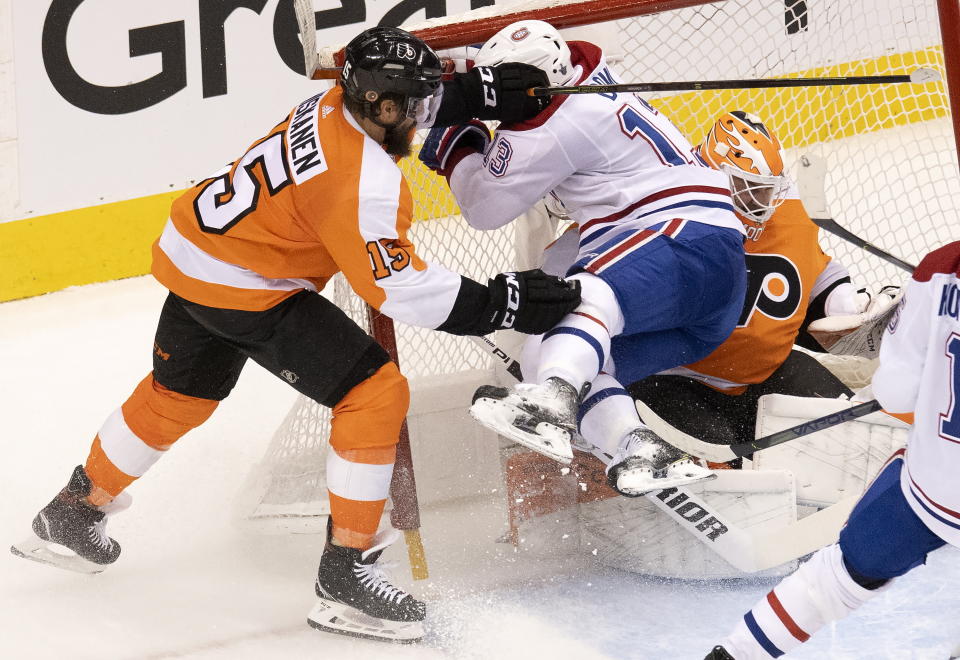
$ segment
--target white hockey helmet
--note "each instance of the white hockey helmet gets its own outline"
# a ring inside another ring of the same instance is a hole
[[[487,41],[476,54],[474,61],[476,66],[495,66],[505,62],[519,62],[529,64],[541,69],[547,74],[551,85],[561,85],[569,81],[573,73],[570,50],[563,38],[555,28],[548,23],[537,20],[522,20],[511,24],[503,28]]]

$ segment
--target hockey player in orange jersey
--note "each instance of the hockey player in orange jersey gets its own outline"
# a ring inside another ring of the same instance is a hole
[[[734,333],[704,359],[650,377],[627,386],[631,396],[642,401],[667,422],[697,439],[723,445],[753,438],[759,396],[772,393],[814,397],[835,397],[852,392],[816,359],[794,348],[795,344],[816,351],[824,350],[806,330],[811,321],[828,316],[863,314],[871,296],[856,290],[845,267],[823,252],[818,242],[818,231],[802,205],[796,185],[786,176],[778,138],[756,116],[739,110],[722,115],[695,151],[705,162],[729,176],[735,210],[746,230],[745,247],[749,289]],[[634,414],[626,396],[599,399],[593,412],[590,396],[584,403],[581,426],[591,429],[588,433],[603,433],[615,405],[626,418]],[[890,305],[893,298],[884,291],[871,303],[871,315]],[[614,354],[618,372],[633,359],[627,350]]]
[[[667,423],[699,441],[721,444],[741,442],[754,437],[758,400],[763,394],[780,393],[801,396],[835,397],[853,394],[840,380],[811,356],[794,348],[795,343],[812,350],[824,350],[806,331],[808,324],[823,317],[870,318],[892,304],[892,297],[881,292],[865,311],[869,296],[854,289],[846,269],[823,252],[818,242],[818,230],[804,210],[795,184],[785,175],[779,140],[755,115],[739,111],[722,114],[695,153],[701,161],[727,174],[735,210],[746,231],[747,295],[736,327],[725,341],[704,359],[621,386],[617,380],[634,370],[631,365],[643,358],[625,342],[613,347],[613,374],[600,373],[582,403],[578,418],[580,432],[591,452],[607,465],[609,485],[622,494],[632,496],[608,474],[623,449],[616,438],[628,439],[641,423],[634,401],[641,401]],[[564,273],[574,251],[567,232],[545,252],[544,271]],[[529,341],[524,351],[535,350],[536,341]]]
[[[537,270],[496,275],[486,286],[419,258],[408,236],[413,198],[394,159],[407,153],[415,124],[462,122],[472,117],[518,121],[539,111],[540,102],[525,95],[525,88],[547,84],[541,71],[527,66],[487,67],[441,84],[441,63],[432,49],[412,35],[396,28],[372,28],[348,44],[339,86],[303,101],[232,164],[197,184],[173,203],[170,219],[153,248],[153,275],[170,290],[159,319],[154,346],[154,367],[125,403],[107,419],[94,440],[85,465],[76,468],[67,486],[35,517],[32,538],[12,548],[15,554],[78,571],[99,572],[118,558],[121,546],[106,534],[106,515],[130,503],[124,489],[148,470],[185,433],[204,422],[231,390],[249,358],[333,411],[327,474],[331,513],[316,583],[318,602],[308,617],[315,628],[409,642],[421,636],[425,605],[391,584],[375,563],[397,532],[377,535],[408,402],[407,382],[382,347],[318,292],[336,272],[343,272],[353,289],[372,306],[399,321],[455,334],[480,335],[507,327],[529,333],[544,332],[580,303],[579,287]],[[52,543],[69,548],[74,556],[53,552]]]

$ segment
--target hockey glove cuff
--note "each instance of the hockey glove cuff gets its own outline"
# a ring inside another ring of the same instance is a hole
[[[501,273],[489,281],[488,286],[490,296],[485,315],[495,329],[511,329],[528,334],[538,334],[548,331],[580,304],[580,283],[549,275],[538,269],[525,271]]]
[[[428,135],[419,152],[419,159],[430,169],[439,173],[444,176],[449,176],[458,162],[471,153],[484,153],[491,140],[491,136],[486,126],[481,121],[473,120],[466,124],[442,128],[434,128],[429,131]]]

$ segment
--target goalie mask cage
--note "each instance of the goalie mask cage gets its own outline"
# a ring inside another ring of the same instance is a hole
[[[805,152],[825,157],[828,168],[825,191],[831,213],[844,227],[914,264],[928,251],[960,237],[956,120],[951,116],[947,85],[959,97],[957,0],[729,0],[707,3],[690,0],[589,0],[568,3],[542,0],[483,9],[409,28],[440,49],[482,41],[508,23],[523,18],[541,18],[563,28],[608,21],[600,46],[623,55],[615,67],[627,82],[898,74],[926,66],[938,70],[944,79],[936,83],[643,94],[697,145],[721,113],[736,109],[752,111],[777,133],[784,147],[789,171]],[[373,333],[384,345],[397,344],[401,369],[411,381],[412,401],[409,425],[424,500],[433,502],[495,491],[500,481],[499,466],[462,448],[471,441],[497,455],[497,441],[473,424],[465,413],[473,387],[496,377],[492,360],[463,338],[401,325]],[[322,531],[328,509],[324,477],[330,414],[326,409],[300,397],[274,436],[262,460],[253,468],[239,504],[239,517],[272,530]],[[422,256],[481,281],[500,271],[533,267],[541,248],[554,236],[558,225],[540,209],[496,232],[478,233],[465,225],[444,183],[412,158],[401,163],[417,202],[412,238]],[[830,235],[820,234],[824,248],[849,268],[855,284],[872,287],[904,281],[902,271]],[[411,480],[395,477],[393,523],[404,530],[416,525],[417,498]],[[367,310],[339,278],[326,291],[363,326],[370,329]],[[832,361],[847,381],[868,379],[872,365],[853,359]],[[499,336],[497,342],[519,353],[517,339]]]

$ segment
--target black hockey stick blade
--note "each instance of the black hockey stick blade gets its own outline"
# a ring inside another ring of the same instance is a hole
[[[871,400],[841,411],[800,424],[751,441],[730,445],[730,449],[736,456],[741,457],[751,454],[756,451],[766,449],[822,430],[858,418],[883,409],[877,400]]]
[[[532,96],[548,96],[562,94],[610,93],[629,92],[639,93],[652,92],[715,90],[732,89],[779,88],[821,86],[904,83],[924,83],[940,81],[940,75],[937,71],[927,68],[919,68],[909,74],[866,76],[789,78],[773,79],[747,79],[614,84],[610,85],[596,85],[541,87],[528,89],[528,94]]]

